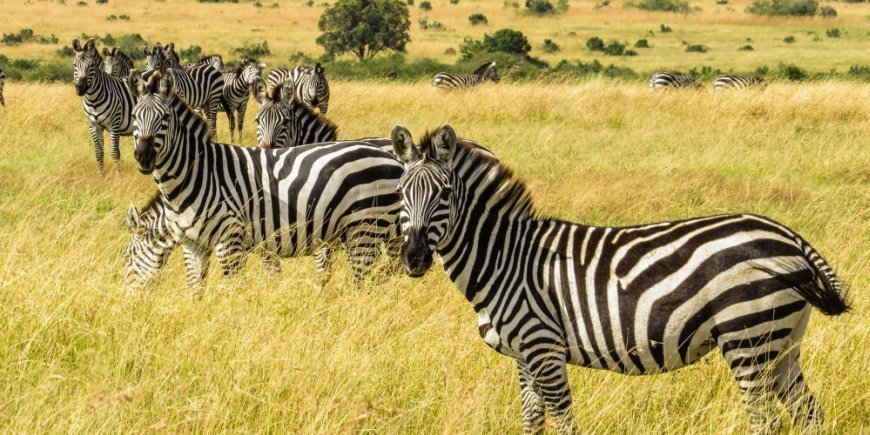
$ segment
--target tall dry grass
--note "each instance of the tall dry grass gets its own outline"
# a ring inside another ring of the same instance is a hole
[[[122,140],[122,175],[98,178],[82,109],[71,85],[7,85],[7,106],[0,115],[0,432],[253,432],[512,433],[520,431],[520,404],[514,364],[487,348],[478,338],[473,311],[437,266],[421,280],[392,275],[355,293],[349,268],[342,258],[328,287],[316,287],[312,259],[283,260],[283,275],[270,279],[255,256],[237,278],[212,277],[200,301],[185,287],[180,255],[174,255],[154,290],[133,296],[121,292],[123,248],[129,238],[123,216],[129,202],[141,204],[155,188],[150,178],[136,173],[129,137]],[[854,312],[834,319],[813,313],[801,357],[809,384],[827,413],[826,432],[861,433],[870,427],[868,364],[870,358],[868,309],[870,225],[870,86],[838,83],[770,86],[766,91],[716,94],[706,91],[650,95],[645,87],[592,82],[581,85],[488,85],[468,93],[437,93],[427,84],[334,83],[330,117],[339,125],[342,139],[387,134],[399,122],[416,134],[449,121],[460,134],[488,146],[530,184],[539,208],[552,215],[591,224],[627,224],[735,211],[765,213],[799,232],[822,253],[852,290]],[[742,433],[748,429],[742,403],[723,359],[715,352],[692,367],[655,377],[629,377],[581,368],[569,368],[578,425],[593,433]],[[229,137],[224,117],[220,117],[220,135]],[[253,145],[254,136],[249,128],[244,145]]]

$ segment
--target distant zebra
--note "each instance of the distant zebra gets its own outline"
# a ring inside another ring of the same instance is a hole
[[[208,65],[223,73],[224,71],[224,64],[221,55],[214,54],[212,55],[208,55],[203,57],[198,61],[187,64],[184,68],[188,69],[200,66]]]
[[[234,112],[238,112],[238,122],[239,140],[241,141],[245,114],[249,98],[253,91],[252,86],[256,80],[262,81],[261,72],[261,66],[254,60],[242,59],[241,64],[234,71],[223,74],[224,84],[221,101],[222,106],[227,116],[231,133],[231,140],[235,138],[235,119]]]
[[[6,77],[5,74],[1,68],[0,70],[0,106],[4,106],[5,108],[5,100],[3,95],[3,91]]]
[[[732,75],[723,75],[716,78],[714,85],[714,89],[718,91],[725,89],[743,89],[751,87],[762,87],[766,85],[763,79],[758,77],[747,77]]]
[[[95,154],[100,174],[103,174],[103,130],[109,130],[111,142],[110,156],[115,163],[115,169],[118,173],[120,160],[119,137],[133,135],[132,109],[134,105],[134,98],[125,81],[107,74],[104,70],[103,60],[96,48],[93,39],[88,40],[83,48],[77,38],[73,42],[73,47],[76,53],[74,63],[74,81],[77,94],[83,97],[83,107],[90,124],[89,128],[95,149]]]
[[[680,75],[669,72],[658,72],[653,75],[649,82],[650,91],[652,92],[657,89],[678,88],[700,88],[700,83],[697,83],[693,77],[686,75]]]
[[[438,88],[445,89],[456,89],[474,87],[482,84],[488,79],[492,80],[495,84],[499,82],[500,78],[495,68],[497,62],[487,62],[479,67],[471,74],[459,74],[443,72],[437,73],[433,80],[432,85]]]
[[[169,43],[163,48],[163,52],[165,57],[167,67],[173,69],[181,69],[182,67],[179,56],[177,54],[174,50],[174,43]],[[161,45],[158,43],[154,46],[158,47]]]
[[[110,51],[105,46],[103,50],[104,60],[104,71],[108,74],[122,79],[126,81],[129,75],[130,71],[134,69],[134,62],[130,57],[119,48],[115,47]]]
[[[312,108],[318,108],[321,114],[326,114],[330,96],[329,86],[324,74],[324,68],[318,62],[313,69],[307,66],[298,66],[292,70],[288,70],[283,68],[276,68],[271,71],[268,76],[268,88],[272,89],[280,84],[284,84],[284,90],[292,89],[286,86],[287,81],[293,84],[292,88],[295,96],[298,100]],[[289,101],[289,96],[285,98]]]
[[[287,93],[282,90],[282,86],[273,86],[269,92],[260,78],[253,86],[253,91],[260,104],[256,116],[258,145],[262,148],[285,148],[314,143],[333,141],[337,139],[337,127],[324,116],[316,113],[309,107],[291,96],[289,100],[284,100]],[[285,82],[284,86],[293,86]]]
[[[380,245],[395,236],[398,213],[397,183],[403,166],[390,154],[365,142],[346,142],[279,149],[242,148],[213,142],[205,124],[175,92],[173,76],[155,72],[146,79],[133,75],[130,84],[139,98],[135,108],[136,142],[135,154],[141,172],[152,175],[166,203],[165,220],[171,232],[182,242],[189,256],[204,264],[213,250],[225,274],[233,274],[244,264],[247,253],[255,249],[281,257],[309,254],[323,246],[340,241],[346,245],[356,284],[360,281],[380,254]]]
[[[222,99],[224,84],[224,80],[221,73],[212,67],[208,66],[202,66],[189,69],[171,68],[164,49],[157,43],[151,50],[145,47],[146,63],[147,68],[145,75],[158,71],[167,75],[172,75],[178,94],[189,104],[193,107],[199,109],[205,114],[211,133],[216,139],[216,119],[218,111],[222,108]],[[140,74],[135,69],[131,74]]]
[[[844,289],[831,268],[813,248],[795,232],[769,218],[747,214],[723,215],[629,227],[592,227],[541,216],[534,208],[529,190],[505,165],[458,142],[452,128],[447,124],[415,146],[408,131],[398,125],[392,135],[395,152],[406,168],[399,185],[402,201],[400,220],[405,239],[401,256],[407,275],[421,277],[431,266],[433,253],[438,253],[447,274],[477,312],[480,335],[489,347],[516,360],[521,390],[524,432],[543,431],[545,405],[559,433],[575,432],[566,363],[636,375],[660,373],[690,365],[718,346],[746,399],[754,433],[773,428],[778,412],[770,395],[777,395],[800,424],[817,424],[823,413],[805,384],[799,363],[800,344],[813,306],[830,316],[848,311]]]

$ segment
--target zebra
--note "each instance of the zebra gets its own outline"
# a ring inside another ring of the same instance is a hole
[[[151,174],[165,200],[165,220],[170,230],[181,242],[186,255],[203,265],[213,251],[225,275],[234,274],[243,265],[248,251],[259,250],[282,258],[306,254],[337,241],[345,243],[357,286],[380,254],[380,245],[397,234],[398,198],[395,190],[403,167],[394,156],[366,142],[344,142],[280,149],[243,148],[213,142],[205,123],[175,92],[174,76],[154,72],[147,79],[131,74],[131,85],[138,99],[135,109],[135,156],[142,174]]]
[[[654,92],[656,89],[679,88],[691,88],[696,89],[700,88],[700,83],[696,82],[693,77],[686,75],[680,75],[669,72],[656,72],[651,78],[649,82],[650,92]]]
[[[336,141],[338,133],[338,127],[324,116],[315,112],[308,106],[291,96],[289,100],[284,99],[287,94],[281,87],[293,85],[286,82],[282,85],[272,87],[268,93],[261,77],[253,84],[253,91],[261,105],[256,115],[258,146],[262,148],[284,148],[297,146],[305,144]]]
[[[234,139],[235,127],[235,121],[234,112],[238,112],[238,120],[239,140],[241,141],[245,114],[250,94],[253,92],[253,85],[256,79],[262,81],[261,72],[261,66],[256,61],[247,59],[242,59],[240,66],[231,72],[223,74],[224,85],[222,93],[221,102],[223,108],[227,116],[231,134],[231,140]]]
[[[213,54],[211,55],[203,56],[200,60],[187,64],[184,68],[188,69],[200,66],[208,65],[223,73],[224,69],[224,64],[221,55],[217,54]]]
[[[719,91],[725,89],[745,89],[751,87],[763,87],[767,85],[761,77],[748,77],[733,75],[723,75],[716,78],[714,85],[714,90]]]
[[[436,74],[433,80],[432,85],[438,88],[445,89],[455,89],[475,87],[482,84],[488,79],[492,80],[495,84],[499,82],[500,78],[495,68],[497,62],[487,62],[482,65],[471,74],[457,74],[445,72],[440,72]]]
[[[173,64],[167,58],[165,49],[158,43],[150,50],[146,47],[144,51],[146,58],[146,75],[158,71],[164,74],[173,76],[173,81],[180,96],[193,107],[202,110],[208,122],[210,131],[216,138],[216,116],[222,105],[222,96],[224,85],[224,79],[220,72],[209,66],[202,66],[189,69],[174,68],[169,65]],[[134,70],[131,74],[140,75],[138,71]]]
[[[168,43],[163,47],[163,51],[165,58],[167,67],[173,69],[181,69],[182,67],[180,62],[180,58],[174,50],[174,43]],[[161,46],[157,42],[156,46]]]
[[[318,108],[321,114],[327,114],[330,93],[328,83],[324,74],[324,68],[318,62],[313,69],[308,66],[298,66],[292,70],[281,68],[273,69],[268,76],[268,84],[270,89],[274,88],[279,85],[282,85],[285,91],[292,89],[295,96],[298,100],[312,108]],[[292,88],[286,86],[287,81],[293,84]],[[289,101],[290,97],[284,97]]]
[[[561,433],[575,432],[566,363],[635,375],[661,373],[689,365],[716,347],[720,348],[748,404],[753,432],[776,425],[772,393],[786,404],[798,423],[819,423],[823,413],[804,382],[798,360],[801,340],[813,305],[826,315],[838,315],[850,309],[841,283],[823,258],[799,234],[768,218],[749,214],[721,215],[630,227],[592,227],[544,217],[535,211],[529,190],[505,165],[458,142],[454,130],[446,124],[415,145],[408,130],[397,125],[391,135],[395,152],[406,168],[399,184],[401,203],[400,222],[404,236],[401,257],[407,276],[420,277],[431,267],[433,251],[438,253],[447,274],[477,312],[479,332],[485,343],[499,353],[516,359],[522,396],[523,428],[527,433],[542,430],[545,405]]]
[[[5,81],[6,76],[2,69],[0,69],[0,106],[6,107],[5,106],[5,100],[3,96],[3,92]]]
[[[108,48],[104,47],[103,51],[104,61],[104,71],[108,74],[125,80],[129,77],[129,72],[134,69],[134,62],[130,57],[119,48],[115,47],[110,51]]]
[[[111,157],[115,164],[115,171],[119,173],[120,155],[119,142],[120,136],[129,136],[133,134],[132,109],[135,101],[131,92],[124,80],[107,74],[104,70],[103,60],[96,48],[93,39],[89,39],[83,47],[77,38],[73,42],[73,47],[76,53],[74,63],[74,81],[77,94],[83,97],[83,108],[88,119],[91,136],[95,147],[95,154],[100,174],[103,174],[103,131],[108,129],[111,140]]]
[[[171,233],[165,220],[166,210],[166,203],[159,191],[149,199],[141,212],[131,203],[126,217],[128,228],[131,233],[131,239],[125,250],[126,276],[126,283],[129,288],[136,288],[154,279],[159,269],[163,267],[170,254],[178,244],[178,239]],[[207,262],[198,264],[188,262],[196,259],[185,257],[186,268],[188,272],[188,283],[197,281],[199,276],[204,276],[203,268],[207,266]],[[197,276],[190,276],[191,272]]]

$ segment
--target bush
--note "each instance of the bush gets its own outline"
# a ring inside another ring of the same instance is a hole
[[[445,49],[444,54],[449,55],[454,55],[457,53],[455,49],[452,47],[447,47],[449,48]]]
[[[587,49],[591,51],[604,51],[605,45],[603,40],[597,37],[592,37],[587,40],[586,45]]]
[[[677,0],[642,0],[637,3],[626,3],[626,7],[631,7],[643,10],[652,11],[677,12],[684,13],[693,12],[687,1]]]
[[[477,25],[481,24],[485,25],[488,24],[488,20],[487,20],[486,16],[481,13],[477,13],[470,15],[468,18],[469,22],[473,25]]]
[[[870,66],[853,65],[850,68],[847,73],[846,72],[847,77],[864,81],[870,81]]]
[[[431,2],[427,1],[422,1],[420,4],[420,8],[423,10],[427,11],[431,11],[432,9],[432,7]]]
[[[372,57],[381,52],[389,51],[403,52],[410,39],[408,32],[410,26],[409,13],[406,5],[399,0],[338,0],[334,5],[326,9],[319,19],[318,27],[323,32],[316,40],[317,44],[323,46],[329,55],[351,53],[361,60]]]
[[[787,64],[780,64],[779,70],[777,74],[778,77],[786,79],[793,81],[800,81],[806,79],[808,75],[805,70],[800,68],[795,65]]]
[[[428,19],[425,17],[421,17],[423,18],[418,19],[418,23],[423,30],[429,30],[444,31],[448,30],[446,26],[442,23],[438,21],[428,22]]]
[[[590,63],[584,63],[580,61],[571,62],[563,60],[548,72],[548,75],[558,78],[579,78],[602,77],[625,79],[633,80],[639,78],[638,74],[629,68],[621,67],[617,67],[612,64],[606,67],[597,60],[594,60]]]
[[[35,42],[41,44],[55,44],[59,43],[59,39],[53,34],[46,36],[35,34],[31,28],[20,29],[18,33],[4,33],[2,36],[2,43],[6,45],[15,45],[23,43]]]
[[[413,6],[414,4],[414,0],[407,0],[407,5]]]
[[[830,38],[838,38],[842,35],[841,34],[840,30],[836,28],[826,29],[826,36]]]
[[[738,51],[752,51],[754,50],[752,45],[745,45],[738,48]]]
[[[454,5],[459,3],[459,0],[449,0],[450,4],[454,4]]]
[[[626,45],[614,40],[609,42],[604,48],[603,52],[607,55],[615,56],[619,56],[623,55],[625,51]]]
[[[240,47],[234,48],[232,51],[241,57],[252,58],[264,57],[272,53],[269,50],[267,41],[263,41],[262,43],[249,43],[244,45]]]
[[[122,15],[118,16],[113,14],[108,16],[106,19],[108,21],[117,21],[115,20],[129,21],[131,18],[127,15]]]
[[[719,5],[727,5],[729,2],[729,0],[716,0],[716,4]]]
[[[95,3],[100,4],[107,4],[108,2],[108,0],[96,0]]]
[[[796,40],[794,36],[789,35],[784,38],[783,41],[784,42],[788,44],[791,44],[796,42]]]
[[[193,45],[186,48],[180,49],[178,53],[179,56],[182,61],[187,63],[191,63],[195,62],[199,60],[203,57],[203,51],[201,47],[197,45]]]
[[[482,42],[483,50],[491,52],[501,52],[522,55],[527,55],[532,48],[527,39],[522,32],[510,29],[500,29],[491,36],[486,33]]]
[[[688,52],[692,52],[703,53],[707,52],[707,48],[704,46],[699,44],[695,44],[693,45],[689,45],[687,46],[685,51]]]
[[[784,16],[814,16],[818,8],[818,4],[817,0],[757,0],[745,10],[748,13],[759,15]]]
[[[635,48],[649,48],[648,40],[646,39],[641,39],[637,41],[636,42],[634,45]]]
[[[820,8],[819,12],[822,17],[827,18],[832,18],[837,16],[837,10],[832,7],[828,6],[824,6]]]
[[[672,30],[669,26],[662,24],[660,26],[660,32],[663,33],[667,33],[672,32]]]
[[[638,53],[636,51],[632,50],[629,49],[624,52],[624,56],[636,56]]]
[[[552,53],[560,51],[560,47],[550,39],[545,39],[543,44],[541,48],[545,53]]]
[[[550,0],[526,0],[525,5],[528,13],[536,15],[543,15],[560,13],[566,11],[568,8],[568,4],[567,0],[558,0],[556,5],[554,6]]]

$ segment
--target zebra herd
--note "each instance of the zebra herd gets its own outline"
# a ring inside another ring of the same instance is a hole
[[[678,74],[670,72],[658,72],[653,75],[649,82],[650,91],[682,88],[695,89],[699,89],[703,86],[691,76]],[[714,82],[714,90],[719,91],[730,89],[738,90],[756,87],[763,87],[767,85],[762,78],[756,77],[748,77],[733,75],[720,75]]]
[[[831,316],[848,311],[845,290],[829,265],[799,234],[766,217],[747,214],[720,215],[628,227],[595,227],[549,218],[536,211],[529,190],[495,154],[473,141],[461,138],[446,124],[415,142],[407,129],[396,125],[390,136],[338,141],[338,126],[325,118],[329,93],[322,67],[273,70],[264,81],[261,64],[246,59],[231,73],[222,73],[222,59],[213,55],[192,66],[178,67],[171,44],[147,49],[149,69],[141,75],[119,50],[104,51],[105,63],[90,40],[83,46],[74,41],[76,89],[83,97],[101,162],[102,129],[110,129],[116,162],[117,136],[133,134],[138,171],[152,176],[158,191],[141,210],[131,205],[126,218],[132,236],[125,253],[127,284],[136,289],[151,283],[173,249],[181,245],[189,285],[200,286],[208,273],[209,257],[214,254],[224,276],[237,273],[250,253],[260,254],[266,269],[278,274],[281,258],[313,254],[324,282],[335,247],[346,249],[357,287],[383,252],[399,258],[408,277],[424,276],[437,253],[447,274],[476,312],[479,334],[488,347],[516,361],[522,400],[523,431],[539,434],[548,411],[560,433],[576,433],[566,369],[567,363],[633,375],[662,373],[689,365],[719,347],[747,403],[753,433],[777,428],[777,400],[785,405],[797,423],[811,428],[822,420],[822,411],[804,381],[799,362],[800,346],[812,306]],[[241,121],[249,94],[261,104],[256,115],[258,148],[246,148],[216,142],[213,122],[194,111],[201,108],[208,119],[218,83],[222,84],[221,104],[238,112]],[[495,75],[494,62],[476,73]],[[445,75],[438,83],[454,80]]]

